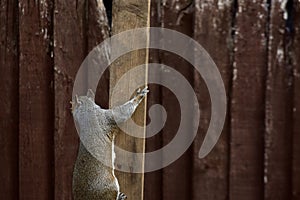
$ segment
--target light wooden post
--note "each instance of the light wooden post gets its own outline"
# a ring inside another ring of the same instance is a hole
[[[113,24],[112,31],[113,35],[117,34],[124,31],[134,29],[136,28],[149,27],[150,23],[150,0],[113,0],[113,18],[112,20]],[[117,81],[121,78],[124,73],[137,66],[143,64],[147,64],[148,60],[148,50],[146,49],[132,52],[121,57],[110,67],[110,96],[112,93],[112,89],[115,86]],[[130,200],[143,200],[144,180],[144,174],[127,173],[121,172],[116,172],[121,188],[121,192],[125,193]],[[131,137],[121,132],[116,138],[116,145],[129,151],[134,152],[145,152],[145,140]],[[146,119],[146,98],[141,105],[140,104],[132,119],[139,125],[145,127]],[[118,92],[118,95],[123,96],[128,90],[129,86],[135,84],[136,79],[143,80],[146,86],[147,78],[147,66],[142,73],[127,82],[122,87],[122,91]]]

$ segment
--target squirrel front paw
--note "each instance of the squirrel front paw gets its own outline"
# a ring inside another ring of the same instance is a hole
[[[149,92],[148,87],[147,85],[142,91],[140,88],[137,90],[137,95],[143,95],[144,96]]]
[[[127,197],[124,193],[120,193],[118,196],[117,200],[123,200],[127,199]]]
[[[137,90],[135,98],[138,103],[140,103],[142,101],[149,91],[147,85],[145,88],[141,90],[140,88]]]

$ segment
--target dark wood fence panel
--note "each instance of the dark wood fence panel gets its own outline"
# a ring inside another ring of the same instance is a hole
[[[230,194],[229,198],[233,200],[246,199],[254,199],[258,200],[263,199],[264,187],[263,183],[264,137],[264,113],[265,91],[265,84],[267,67],[266,34],[267,14],[266,1],[260,0],[256,2],[244,0],[237,2],[235,13],[234,47],[233,78],[231,100],[231,115],[230,168]]]
[[[88,31],[87,35],[88,47],[88,52],[92,51],[96,46],[100,44],[103,40],[108,38],[109,36],[109,32],[108,19],[106,14],[106,10],[102,1],[103,0],[90,0],[86,3],[88,3],[88,14],[87,12],[88,17],[87,22],[88,20]],[[104,74],[101,78],[99,84],[98,82],[98,86],[96,94],[96,103],[102,107],[107,108],[108,108],[109,98],[109,70],[106,70]],[[94,72],[90,72],[88,73],[92,73]]]
[[[71,0],[63,1],[55,0],[54,19],[54,46],[55,64],[54,68],[55,76],[55,153],[55,199],[72,199],[72,194],[71,190],[72,182],[72,176],[73,168],[77,152],[79,141],[77,133],[75,129],[73,119],[71,115],[71,104],[70,104],[75,76],[87,52],[86,33],[87,24],[86,21],[86,3],[84,0],[76,1]],[[85,89],[85,82],[82,82],[82,88]]]
[[[19,135],[19,192],[19,199],[53,199],[54,178],[53,174],[53,126],[54,113],[53,90],[53,62],[51,49],[52,21],[51,15],[52,11],[52,2],[49,0],[43,2],[37,1],[31,1],[19,0],[19,47],[20,55],[19,66],[20,71],[19,78],[19,104],[20,116],[19,120],[20,124]]]
[[[194,78],[194,88],[200,102],[201,116],[200,126],[198,134],[194,143],[193,170],[193,199],[224,199],[228,198],[228,182],[229,142],[229,121],[227,116],[227,122],[226,122],[220,139],[212,152],[208,156],[203,159],[198,159],[199,151],[203,141],[204,135],[207,131],[210,122],[211,112],[211,108],[210,97],[206,86],[200,74],[195,73]],[[218,67],[223,79],[226,89],[228,98],[230,96],[231,68],[232,39],[231,34],[232,13],[234,2],[232,1],[222,2],[197,0],[195,3],[195,12],[194,37],[208,52]]]
[[[2,158],[1,157],[0,174],[1,183],[0,190],[0,199],[5,199],[10,200],[18,198],[18,135],[19,126],[18,122],[19,120],[18,99],[18,87],[19,83],[18,78],[19,71],[18,70],[18,25],[17,23],[18,7],[17,1],[0,1],[0,73],[1,71],[0,80],[0,124],[0,150]]]
[[[292,62],[294,69],[294,92],[293,123],[293,167],[292,165],[293,172],[292,176],[293,186],[292,188],[293,200],[300,200],[300,143],[300,105],[300,1],[293,1],[292,20],[291,26],[293,27],[292,33],[293,31],[293,35],[292,52],[291,51],[292,58]]]
[[[239,0],[220,1],[197,0],[193,3],[189,0],[152,0],[151,25],[174,29],[195,38],[210,54],[218,66],[224,81],[228,98],[228,115],[222,135],[214,150],[204,159],[199,159],[198,154],[210,117],[210,103],[208,91],[202,79],[186,61],[168,52],[150,50],[150,61],[165,64],[175,68],[189,80],[198,95],[201,109],[201,120],[199,132],[193,145],[181,158],[166,168],[145,175],[145,199],[225,199],[236,200],[287,199],[300,200],[300,128],[299,124],[300,118],[300,2],[295,0],[280,1],[259,0],[255,1]],[[0,190],[0,199],[10,200],[19,199],[72,199],[72,173],[79,141],[70,110],[70,104],[75,76],[82,61],[90,50],[110,35],[102,0],[84,0],[70,1],[49,0],[37,1],[14,0],[0,2],[0,120],[0,151],[2,156],[0,168],[1,185]],[[166,88],[151,84],[147,107],[160,102],[167,109],[168,119],[163,131],[147,140],[146,151],[157,150],[171,141],[177,132],[179,107],[176,97]],[[108,107],[109,85],[109,72],[102,77],[97,89],[97,102],[104,107]],[[82,90],[86,90],[90,81],[86,79],[88,74],[84,74],[82,78]]]
[[[273,1],[270,10],[270,18],[268,34],[268,72],[266,89],[265,134],[265,172],[264,176],[265,190],[265,199],[291,199],[291,183],[292,131],[292,108],[293,104],[292,95],[293,84],[292,73],[292,67],[289,61],[289,47],[291,44],[289,27],[286,27],[288,18],[287,4],[279,1]]]
[[[99,44],[105,39],[109,38],[109,32],[108,19],[106,14],[106,10],[102,1],[103,0],[90,0],[86,3],[88,3],[88,9],[86,14],[88,15],[87,21],[88,23],[88,33],[87,37],[88,45],[88,52],[89,52],[95,47]]]
[[[170,165],[163,169],[163,185],[162,183],[163,192],[162,199],[192,199],[192,189],[191,185],[192,177],[192,148],[189,148],[180,158]],[[182,0],[176,1],[168,0],[166,1],[161,1],[161,27],[167,28],[178,31],[192,37],[193,35],[193,12],[185,12],[191,1],[187,0]],[[161,90],[162,104],[166,110],[167,114],[167,120],[162,132],[163,142],[163,146],[167,145],[177,133],[180,122],[180,108],[179,103],[175,96],[171,91],[164,87]],[[193,81],[193,68],[185,61],[177,55],[172,54],[168,52],[160,52],[160,62],[175,69],[183,75],[192,85]],[[189,102],[189,97],[185,96],[185,102]],[[192,128],[193,124],[192,122],[188,125]],[[188,133],[186,133],[188,138]]]

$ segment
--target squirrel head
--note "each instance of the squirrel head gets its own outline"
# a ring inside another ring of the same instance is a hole
[[[86,96],[74,96],[72,103],[71,101],[72,107],[72,112],[75,124],[75,126],[80,136],[81,140],[85,141],[85,142],[94,140],[94,137],[90,137],[92,136],[88,133],[92,133],[91,128],[93,128],[94,127],[90,124],[93,123],[98,120],[95,111],[96,110],[100,108],[95,102],[95,96],[91,89],[90,91],[89,89]]]
[[[89,89],[86,96],[81,96],[75,95],[75,96],[71,102],[70,102],[72,106],[71,109],[73,114],[79,109],[85,109],[91,106],[94,106],[95,104],[95,96],[94,92],[90,89]]]

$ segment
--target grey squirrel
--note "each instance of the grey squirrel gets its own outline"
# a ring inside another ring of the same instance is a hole
[[[118,131],[117,124],[124,122],[130,118],[140,103],[149,91],[147,87],[142,90],[138,90],[134,98],[124,104],[111,109],[103,109],[95,103],[95,96],[92,90],[88,90],[87,96],[76,96],[71,103],[72,105],[72,113],[80,135],[84,137],[80,138],[85,140],[84,144],[88,144],[90,149],[91,147],[98,158],[98,156],[110,162],[114,166],[115,153],[114,152],[114,140],[115,136]],[[121,193],[118,181],[114,173],[114,168],[111,168],[105,165],[93,156],[87,149],[81,141],[80,144],[78,154],[73,173],[73,180],[72,187],[74,200],[123,200],[127,198],[125,194]]]

